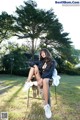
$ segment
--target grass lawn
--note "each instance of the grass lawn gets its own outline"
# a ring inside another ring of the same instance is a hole
[[[22,90],[24,84],[26,79],[26,77],[15,76],[5,75],[0,75],[0,113],[3,112],[8,112],[8,116],[9,120],[45,120],[45,118],[43,106],[43,101],[41,100],[35,99],[31,99],[30,97],[30,103],[28,107],[27,106],[27,93],[24,93]],[[75,76],[61,75],[60,85],[57,88],[57,104],[54,103],[56,103],[55,98],[55,94],[53,85],[51,88],[51,107],[53,115],[51,120],[80,120],[80,76]]]

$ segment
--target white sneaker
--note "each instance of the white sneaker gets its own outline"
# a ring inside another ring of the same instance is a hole
[[[33,82],[29,81],[31,82],[27,82],[24,84],[23,91],[26,92],[32,85],[33,87]]]
[[[34,80],[33,85],[38,86],[38,82],[36,80],[35,82]]]
[[[51,112],[50,105],[48,104],[44,106],[45,114],[46,118],[51,118],[52,114]]]

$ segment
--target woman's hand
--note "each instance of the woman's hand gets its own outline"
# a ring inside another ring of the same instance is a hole
[[[44,69],[48,66],[47,65],[45,62],[44,65],[43,64],[42,69]]]

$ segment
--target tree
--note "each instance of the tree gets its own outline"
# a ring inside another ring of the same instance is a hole
[[[68,46],[69,49],[70,45],[71,42],[69,38],[67,38],[68,34],[69,33],[63,33],[63,28],[61,23],[59,23],[58,19],[57,19],[55,14],[54,13],[52,9],[46,11],[46,10],[39,9],[38,10],[37,5],[34,1],[28,0],[30,1],[24,2],[25,6],[20,6],[20,7],[16,9],[15,24],[15,33],[16,31],[15,35],[18,36],[19,39],[26,38],[26,39],[30,38],[32,43],[32,49],[31,47],[32,57],[34,54],[34,43],[36,39],[40,39],[41,47],[44,45],[48,45],[53,46],[51,47],[59,51],[57,52],[61,52],[58,50],[62,50],[60,48],[64,47],[64,48]]]
[[[13,15],[8,15],[7,12],[2,12],[2,14],[0,16],[0,43],[4,40],[10,38],[12,36],[13,32],[13,30],[12,32],[14,20],[12,16]]]
[[[23,50],[19,48],[16,49],[12,50],[14,51],[10,51],[10,53],[6,55],[3,56],[2,59],[3,66],[5,70],[6,72],[7,70],[7,72],[12,74],[12,73],[16,74],[20,75],[18,74],[23,74],[21,75],[25,74],[26,76],[27,72],[26,74],[28,67],[27,62],[27,58],[25,54],[24,55],[24,50]]]
[[[68,53],[66,54],[70,53],[71,52],[66,52],[69,51],[71,47],[71,43],[72,43],[70,40],[70,38],[68,38],[68,34],[70,33],[64,32],[63,33],[63,28],[62,24],[58,22],[58,19],[54,19],[49,25],[47,29],[48,29],[48,35],[47,33],[46,37],[42,37],[41,40],[42,38],[41,44],[40,42],[41,47],[45,47],[46,45],[47,49],[49,47],[53,49],[54,54],[58,54],[60,56],[64,56],[67,55],[64,53]],[[53,15],[52,18],[54,18]],[[50,12],[52,12],[51,10]]]
[[[15,27],[15,31],[18,33],[14,35],[18,36],[19,39],[26,38],[30,38],[32,43],[32,49],[31,51],[33,56],[34,54],[34,45],[35,39],[39,38],[39,37],[43,32],[44,34],[43,30],[44,32],[44,26],[43,17],[45,14],[43,10],[36,9],[36,7],[35,3],[31,2],[33,4],[27,3],[29,2],[24,2],[25,4],[25,6],[20,6],[20,8],[17,8],[16,12],[17,16],[15,18],[16,23]]]
[[[16,15],[14,16],[6,14],[8,13],[3,12],[1,18],[2,16],[2,20],[5,24],[1,32],[1,42],[4,39],[6,39],[12,36],[17,36],[19,40],[20,39],[24,38],[28,40],[29,39],[30,39],[32,43],[31,50],[32,56],[34,56],[34,52],[35,48],[34,44],[36,40],[40,39],[40,47],[46,46],[47,48],[48,46],[52,47],[53,50],[56,51],[55,53],[61,56],[61,55],[64,56],[67,54],[64,54],[68,52],[65,52],[69,50],[71,46],[70,47],[71,42],[69,38],[67,37],[68,35],[68,33],[64,33],[63,31],[63,27],[61,23],[60,24],[58,20],[52,9],[46,11],[46,10],[39,9],[38,10],[37,5],[34,1],[28,0],[30,1],[24,2],[25,5],[15,9],[17,10],[15,11]]]

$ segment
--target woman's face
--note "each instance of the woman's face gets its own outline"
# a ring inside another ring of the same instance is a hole
[[[41,57],[44,58],[46,57],[46,55],[44,51],[41,51]]]

